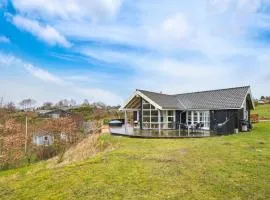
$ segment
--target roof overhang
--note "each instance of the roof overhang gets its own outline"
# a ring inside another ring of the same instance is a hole
[[[151,99],[141,92],[137,90],[134,92],[133,93],[123,105],[120,109],[121,110],[129,110],[133,108],[129,108],[127,107],[128,105],[134,98],[139,97],[140,97],[147,101],[154,106],[155,106],[155,108],[162,110],[162,107],[155,102]]]
[[[245,103],[245,100],[246,102],[248,95],[250,97],[251,107],[252,110],[255,110],[255,105],[253,99],[252,93],[251,92],[251,88],[248,89],[242,104],[241,108],[243,108]]]

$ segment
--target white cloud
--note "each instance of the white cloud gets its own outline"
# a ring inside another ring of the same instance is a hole
[[[86,98],[91,100],[92,102],[103,101],[104,103],[118,105],[123,103],[123,98],[117,95],[112,92],[106,90],[94,88],[84,88],[82,89],[78,89],[79,93]]]
[[[124,66],[132,67],[136,70],[142,72],[146,74],[152,74],[165,76],[170,77],[183,78],[193,80],[203,78],[207,76],[210,77],[222,78],[226,75],[230,75],[231,70],[228,66],[226,68],[217,63],[213,64],[205,64],[201,62],[192,62],[180,60],[170,57],[162,57],[158,58],[150,53],[148,54],[144,53],[144,54],[129,53],[125,52],[108,51],[92,49],[83,47],[80,52],[85,55],[104,61],[108,63],[118,63]]]
[[[7,55],[0,53],[0,64],[1,64],[0,66],[3,67],[8,67],[13,63],[18,63],[16,64],[20,63],[20,60],[14,57],[15,56]]]
[[[0,43],[10,43],[10,39],[5,36],[1,36],[0,34]]]
[[[151,89],[159,88],[165,91],[176,92],[251,84],[257,87],[257,91],[262,92],[268,86],[269,82],[262,87],[257,83],[265,81],[264,77],[269,71],[269,59],[266,58],[270,49],[266,41],[258,41],[254,37],[259,37],[260,31],[270,30],[270,18],[265,5],[270,0],[206,0],[198,1],[192,0],[188,1],[168,0],[126,1],[125,6],[121,6],[123,1],[104,0],[100,1],[50,0],[46,1],[34,0],[15,0],[14,5],[20,15],[25,16],[48,23],[66,37],[74,41],[74,48],[69,50],[77,50],[75,57],[57,53],[53,56],[66,61],[87,60],[84,56],[77,55],[78,53],[104,61],[109,67],[116,66],[126,73],[133,78],[127,88],[134,88],[139,87]],[[65,76],[64,81],[84,81],[86,77],[75,76],[69,77]],[[116,86],[120,88],[126,83],[125,77],[120,75],[114,79],[120,79]],[[118,49],[122,45],[130,48]],[[109,82],[108,87],[116,82]]]
[[[5,78],[0,78],[0,94],[8,101],[14,101],[19,102],[21,99],[30,97],[33,98],[41,103],[47,101],[53,101],[55,102],[62,99],[75,99],[78,103],[82,102],[86,97],[90,102],[97,101],[101,101],[109,105],[117,105],[123,102],[121,97],[114,93],[109,91],[104,88],[99,88],[94,86],[90,87],[86,87],[81,85],[76,82],[72,82],[71,78],[72,79],[82,78],[84,75],[70,75],[71,79],[67,80],[70,82],[65,81],[66,76],[61,76],[57,75],[26,62],[12,55],[8,55],[0,52],[0,67],[1,73]]]
[[[148,41],[152,43],[151,46],[157,46],[154,44],[158,44],[158,45],[162,44],[163,49],[164,45],[169,48],[175,47],[179,48],[181,43],[187,43],[187,39],[188,40],[193,36],[192,31],[190,25],[185,18],[183,14],[179,13],[177,13],[168,17],[161,22],[161,25],[156,26],[152,27],[150,26],[148,29],[148,36],[147,34]]]
[[[31,64],[27,64],[29,63],[23,65],[26,70],[33,76],[41,80],[50,82],[62,85],[63,85],[67,84],[60,78],[52,74],[47,71],[40,68],[35,67]]]
[[[249,13],[252,12],[256,12],[258,8],[259,9],[261,5],[264,1],[262,0],[214,0],[210,1],[210,4],[215,7],[216,11],[221,12],[225,12],[232,8],[237,9],[237,11],[241,11]]]
[[[41,16],[47,18],[59,18],[67,20],[71,20],[91,19],[95,20],[105,18],[113,18],[118,12],[122,4],[123,0],[13,0],[13,3],[16,9],[20,11],[28,14],[33,16],[34,15]]]
[[[68,83],[66,83],[59,77],[43,69],[36,67],[29,63],[24,62],[20,59],[12,55],[7,55],[0,52],[0,66],[2,67],[9,68],[9,69],[18,67],[23,69],[31,75],[43,81],[54,83],[61,85],[64,85]]]
[[[130,6],[135,8],[138,11],[129,15],[136,15],[135,21],[128,23],[121,23],[114,21],[110,23],[99,23],[68,21],[59,20],[55,23],[55,27],[67,36],[80,40],[95,40],[108,41],[114,43],[127,44],[141,47],[145,47],[155,51],[159,51],[163,53],[172,52],[176,52],[179,50],[189,50],[200,51],[210,57],[222,56],[226,56],[232,52],[239,51],[238,48],[247,48],[242,45],[249,39],[253,37],[251,28],[259,26],[270,27],[269,16],[256,12],[262,7],[263,1],[255,0],[227,0],[205,1],[167,1],[165,4],[164,1],[154,1],[150,0],[146,2],[144,1],[132,2]],[[222,7],[223,11],[219,11],[219,7]]]
[[[270,73],[268,65],[269,61],[269,57],[267,51],[253,51],[243,50],[243,52],[247,51],[244,58],[241,54],[235,58],[242,62],[234,61],[225,61],[218,59],[212,59],[204,61],[200,60],[183,60],[172,57],[163,56],[159,57],[150,53],[132,53],[103,50],[83,47],[81,53],[83,54],[107,62],[108,66],[112,63],[117,63],[126,68],[131,68],[135,72],[132,78],[129,78],[129,90],[137,88],[147,89],[156,91],[160,90],[166,93],[176,93],[187,92],[210,89],[214,89],[237,86],[247,85],[251,85],[253,90],[256,91],[253,95],[263,94],[264,89],[270,83],[265,81],[265,74]],[[260,86],[261,82],[266,82],[264,87]],[[125,82],[124,77],[121,77],[123,83]]]
[[[92,79],[90,77],[82,75],[70,75],[72,76],[65,77],[65,79],[73,81],[89,81]]]
[[[21,29],[29,32],[34,35],[41,40],[45,41],[46,42],[50,45],[59,45],[65,47],[71,47],[71,43],[60,33],[54,28],[52,26],[48,25],[42,25],[37,21],[33,20],[17,15],[11,17],[12,21],[12,23]]]

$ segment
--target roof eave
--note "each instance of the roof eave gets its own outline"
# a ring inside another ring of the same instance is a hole
[[[252,95],[250,86],[247,91],[244,99],[242,105],[240,109],[243,108],[248,95],[250,95],[250,97],[252,108],[250,109],[255,110],[255,106]]]
[[[127,110],[127,108],[125,108],[132,99],[137,95],[141,96],[144,99],[153,105],[158,109],[162,110],[163,109],[162,106],[161,106],[154,101],[146,95],[141,92],[142,91],[136,90],[129,98],[119,110]]]

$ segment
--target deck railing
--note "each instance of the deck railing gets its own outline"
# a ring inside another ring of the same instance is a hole
[[[152,137],[161,138],[165,138],[186,137],[206,137],[211,136],[215,133],[211,131],[206,129],[205,129],[201,126],[187,126],[187,125],[174,122],[172,125],[173,129],[172,128],[168,128],[160,127],[160,129],[155,127],[155,128],[150,129],[150,128],[146,129],[142,129],[138,128],[140,127],[139,125],[135,126],[137,128],[135,128],[131,125],[127,124],[127,126],[123,125],[122,127],[111,127],[109,131],[113,134],[120,135],[125,135],[133,137],[149,137],[154,138]]]

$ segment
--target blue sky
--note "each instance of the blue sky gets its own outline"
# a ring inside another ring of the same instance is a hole
[[[120,104],[137,88],[167,93],[178,93],[221,88],[247,85],[251,85],[254,96],[269,95],[270,77],[270,0],[170,0],[166,1],[160,0],[19,0],[0,0],[0,96],[4,97],[5,102],[12,101],[18,103],[21,99],[31,97],[39,102],[50,101],[55,102],[65,98],[74,99],[79,103],[86,98],[90,101],[102,101],[107,104],[114,105]]]

